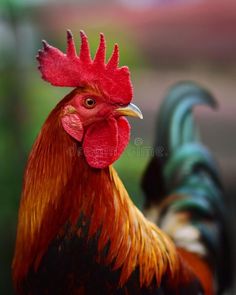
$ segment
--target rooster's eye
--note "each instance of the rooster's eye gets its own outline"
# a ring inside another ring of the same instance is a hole
[[[84,106],[87,108],[93,108],[94,107],[96,103],[95,99],[91,98],[86,98],[84,101]]]

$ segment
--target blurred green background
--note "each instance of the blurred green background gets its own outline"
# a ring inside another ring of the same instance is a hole
[[[25,0],[0,0],[0,7],[0,212],[0,294],[9,295],[14,294],[12,287],[10,266],[13,252],[18,210],[24,166],[32,144],[49,112],[55,105],[70,89],[52,87],[40,78],[35,57],[41,45],[41,40],[45,39],[51,44],[64,50],[66,45],[65,32],[67,28],[71,28],[79,48],[79,30],[83,29],[88,35],[92,53],[94,55],[99,39],[99,32],[104,32],[107,40],[107,57],[111,52],[116,41],[120,47],[120,64],[129,66],[131,70],[135,96],[134,100],[144,113],[144,121],[132,120],[132,137],[129,147],[116,165],[120,175],[135,203],[141,208],[143,200],[139,184],[142,172],[150,156],[150,147],[154,138],[154,128],[156,115],[159,105],[167,90],[172,84],[182,80],[194,80],[211,90],[219,102],[220,107],[217,112],[199,107],[195,112],[202,131],[203,139],[210,147],[218,159],[221,167],[232,224],[236,221],[234,211],[236,207],[234,198],[236,191],[235,177],[236,173],[236,104],[235,100],[236,84],[236,3],[232,0],[221,1],[217,0],[136,0],[65,1]],[[232,242],[236,232],[233,227]]]

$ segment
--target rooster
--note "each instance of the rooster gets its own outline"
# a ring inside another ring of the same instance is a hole
[[[138,107],[131,103],[133,94],[129,68],[118,66],[119,52],[118,45],[115,46],[109,61],[105,62],[105,40],[103,34],[100,35],[100,42],[94,59],[91,58],[87,36],[81,30],[81,48],[78,56],[72,35],[68,30],[66,55],[43,40],[43,49],[39,51],[38,60],[43,79],[55,86],[74,87],[73,91],[64,97],[52,111],[43,126],[34,144],[27,164],[20,207],[15,252],[13,262],[13,280],[17,294],[31,295],[100,294],[202,294],[211,295],[219,293],[227,287],[228,242],[224,217],[225,213],[222,198],[222,190],[216,165],[211,155],[198,139],[193,120],[191,110],[194,105],[202,103],[214,106],[215,102],[209,93],[193,84],[180,84],[171,90],[160,111],[158,127],[158,139],[155,146],[156,151],[159,145],[165,147],[168,156],[162,157],[156,153],[148,166],[143,179],[143,188],[146,195],[145,217],[133,203],[112,165],[120,156],[129,142],[130,126],[125,116],[143,117]]]

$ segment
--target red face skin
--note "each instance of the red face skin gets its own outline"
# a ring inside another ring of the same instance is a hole
[[[128,143],[130,134],[130,127],[128,121],[122,115],[117,112],[117,110],[121,105],[111,101],[106,97],[90,89],[77,89],[73,98],[64,108],[61,119],[64,130],[71,136],[78,141],[82,143],[83,150],[87,161],[90,166],[96,168],[103,168],[108,166],[114,162],[121,154]]]
[[[92,91],[86,91],[82,93],[78,92],[73,99],[70,104],[72,106],[76,109],[78,115],[84,128],[89,125],[93,123],[98,121],[103,120],[109,116],[118,117],[119,115],[115,111],[119,106],[119,104],[109,103],[108,99],[103,97],[100,95],[93,93],[90,92]]]

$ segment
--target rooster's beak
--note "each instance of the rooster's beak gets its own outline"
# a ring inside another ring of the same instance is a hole
[[[119,115],[124,116],[139,117],[137,118],[143,119],[143,116],[141,110],[135,105],[131,103],[130,104],[124,107],[120,107],[116,109],[116,111]]]

